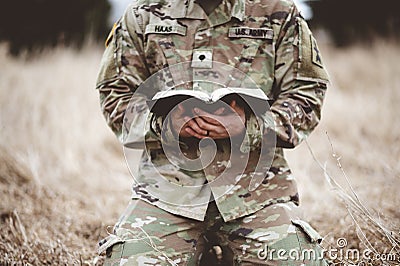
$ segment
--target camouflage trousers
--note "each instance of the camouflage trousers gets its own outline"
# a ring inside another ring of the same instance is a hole
[[[142,200],[133,199],[115,227],[114,232],[101,247],[107,249],[105,265],[285,265],[289,266],[300,265],[327,265],[324,259],[322,250],[318,243],[320,239],[319,234],[307,223],[301,220],[293,218],[294,209],[298,208],[292,203],[277,204],[263,208],[254,214],[228,222],[223,221],[214,202],[210,202],[204,222],[194,220],[169,213]]]

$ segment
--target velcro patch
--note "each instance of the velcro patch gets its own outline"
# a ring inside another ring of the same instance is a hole
[[[213,53],[212,49],[195,49],[197,50],[193,50],[193,55],[192,62],[191,66],[194,68],[212,68],[212,63]]]
[[[186,35],[186,27],[178,25],[168,25],[154,24],[151,24],[147,25],[145,30],[145,34],[149,34],[153,33],[158,34],[178,34],[184,36]]]
[[[272,39],[273,37],[273,30],[268,28],[259,28],[239,27],[234,27],[229,29],[229,35],[227,35],[231,38],[244,38],[263,39]]]
[[[319,48],[318,47],[317,43],[314,37],[311,34],[311,40],[312,58],[312,62],[317,65],[323,68],[323,64],[322,59]]]

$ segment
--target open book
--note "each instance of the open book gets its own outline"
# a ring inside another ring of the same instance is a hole
[[[155,94],[152,99],[147,102],[147,103],[152,113],[163,116],[168,114],[173,108],[179,104],[181,104],[185,107],[185,110],[192,110],[195,106],[209,112],[213,112],[234,100],[241,106],[255,113],[263,113],[269,109],[269,99],[261,89],[254,89],[242,88],[228,87],[217,89],[210,93],[203,91],[182,89],[161,91]]]

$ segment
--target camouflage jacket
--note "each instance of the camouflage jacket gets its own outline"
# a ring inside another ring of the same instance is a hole
[[[308,136],[319,122],[322,104],[328,82],[328,78],[315,40],[306,23],[291,0],[224,0],[208,17],[195,1],[139,0],[132,3],[115,26],[106,42],[107,47],[103,57],[97,83],[100,94],[101,108],[109,125],[121,141],[124,117],[129,102],[138,87],[149,77],[164,67],[192,60],[197,50],[205,49],[212,52],[212,60],[226,64],[245,72],[272,100],[270,111],[258,117],[251,116],[246,120],[248,146],[251,150],[244,170],[240,173],[232,170],[222,182],[214,182],[217,175],[236,163],[229,161],[229,149],[218,149],[216,157],[210,165],[199,171],[186,171],[170,163],[161,148],[155,148],[143,153],[133,190],[133,197],[139,197],[169,212],[203,221],[206,212],[208,199],[214,197],[222,217],[227,221],[251,214],[264,207],[278,202],[299,201],[296,185],[283,154],[283,148],[293,148]],[[273,132],[276,136],[276,145],[271,164],[267,169],[255,170],[254,163],[259,157],[259,149],[264,137],[258,133]],[[152,118],[152,126],[148,130],[156,141],[161,141],[159,128],[164,126],[162,119]],[[182,193],[167,184],[178,186],[189,185],[199,187]],[[259,174],[262,178],[255,189],[250,189],[249,185],[253,176]],[[138,121],[144,122],[149,113],[144,113]],[[189,149],[185,152],[197,154],[199,149]],[[140,108],[134,108],[129,112],[140,112]],[[204,187],[207,182],[214,185]]]

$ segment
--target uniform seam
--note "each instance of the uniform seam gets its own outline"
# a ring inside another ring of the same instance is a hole
[[[296,234],[296,235],[298,242],[300,250],[300,254],[303,254],[303,249],[301,241],[300,242],[299,231],[300,229],[296,226],[294,225],[292,226],[295,226]],[[302,260],[304,263],[304,258]]]

